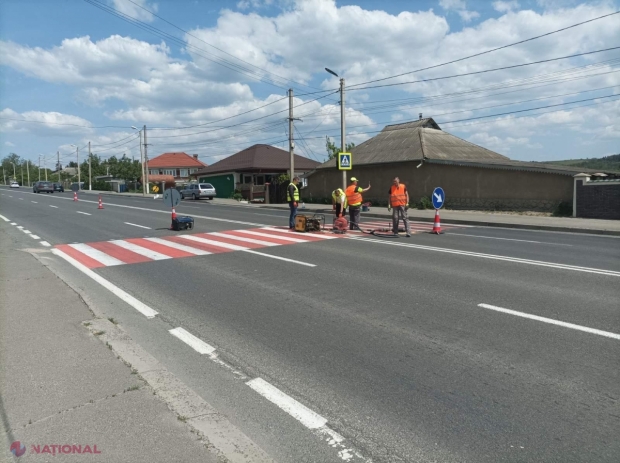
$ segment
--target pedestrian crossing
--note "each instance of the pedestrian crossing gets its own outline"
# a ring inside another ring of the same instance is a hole
[[[367,231],[377,230],[378,232],[392,233],[392,222],[391,218],[386,218],[385,220],[363,221],[359,225],[362,230]],[[433,222],[420,222],[410,221],[410,225],[411,233],[427,233],[432,231],[433,227]],[[442,230],[444,230],[468,227],[463,225],[446,226],[442,224]],[[363,232],[356,230],[354,231],[347,231],[347,233],[362,234]],[[398,224],[400,228],[404,228],[402,221]]]
[[[54,246],[90,269],[97,268],[158,261],[170,259],[217,254],[235,251],[244,251],[262,248],[293,244],[301,244],[340,238],[342,236],[325,233],[297,233],[286,229],[274,227],[263,227],[262,228],[231,230],[220,232],[176,235],[161,237],[137,238],[85,243],[62,244]]]

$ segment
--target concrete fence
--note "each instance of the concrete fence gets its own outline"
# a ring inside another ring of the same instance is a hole
[[[574,176],[573,216],[585,218],[608,219],[620,220],[620,179],[602,179],[592,180],[590,175],[582,173]]]

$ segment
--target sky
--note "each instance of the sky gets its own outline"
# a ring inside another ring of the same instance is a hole
[[[104,158],[124,155],[140,159],[140,129],[146,125],[149,158],[174,150],[195,154],[208,165],[259,142],[288,149],[288,89],[293,89],[295,153],[322,162],[326,160],[325,137],[340,146],[339,79],[324,70],[328,67],[345,80],[346,141],[360,144],[389,125],[431,116],[445,131],[516,160],[539,161],[598,157],[620,153],[620,49],[602,51],[620,45],[620,0],[582,2],[570,0],[345,0],[0,0],[0,158],[12,153],[53,168],[59,152],[62,165],[76,159],[76,146],[84,154],[90,141],[92,152]],[[520,44],[515,43],[545,34],[549,34]],[[588,20],[594,21],[555,32]]]

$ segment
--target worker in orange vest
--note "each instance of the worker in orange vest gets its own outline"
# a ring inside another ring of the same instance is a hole
[[[406,237],[411,237],[409,220],[407,215],[407,211],[409,206],[409,195],[406,186],[400,182],[399,178],[395,177],[389,191],[388,211],[392,211],[393,232],[396,236],[398,233],[398,227],[400,219],[402,218],[406,232]]]
[[[358,186],[358,180],[355,176],[350,178],[351,184],[347,188],[345,192],[346,197],[349,209],[350,221],[350,231],[359,228],[360,211],[363,199],[361,194],[367,191],[371,188],[370,182],[367,188],[364,189]]]

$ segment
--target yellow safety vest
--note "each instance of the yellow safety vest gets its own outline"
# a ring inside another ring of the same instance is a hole
[[[298,187],[293,183],[291,182],[288,186],[293,185],[295,189],[294,196],[294,197],[292,200],[290,196],[289,188],[287,188],[287,202],[293,202],[291,201],[298,202],[300,200]]]

